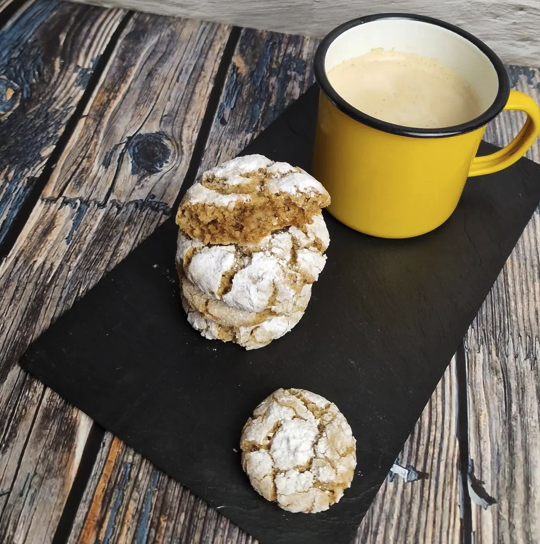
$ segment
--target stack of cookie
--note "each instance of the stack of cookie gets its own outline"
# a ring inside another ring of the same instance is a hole
[[[263,347],[291,330],[301,319],[310,300],[312,287],[325,265],[329,234],[320,210],[331,202],[329,195],[320,183],[304,171],[285,163],[274,162],[260,155],[250,155],[229,161],[204,173],[201,179],[188,190],[178,209],[176,221],[180,228],[176,261],[182,289],[182,301],[190,324],[206,338],[234,342],[248,349]]]

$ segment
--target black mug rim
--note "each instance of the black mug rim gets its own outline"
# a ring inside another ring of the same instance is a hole
[[[383,13],[353,19],[340,25],[326,35],[316,50],[314,66],[315,70],[315,78],[320,88],[333,105],[348,116],[368,126],[393,134],[411,137],[436,138],[455,136],[476,130],[484,126],[502,111],[508,100],[510,89],[510,84],[507,72],[500,58],[483,42],[475,36],[456,26],[438,19],[420,15],[400,13]],[[404,19],[418,21],[442,27],[455,33],[468,40],[486,55],[492,64],[497,74],[499,86],[496,97],[490,107],[477,117],[464,123],[448,127],[434,128],[420,128],[408,127],[380,120],[365,113],[345,101],[335,90],[331,85],[325,72],[325,59],[329,48],[336,38],[345,32],[357,26],[382,19]]]

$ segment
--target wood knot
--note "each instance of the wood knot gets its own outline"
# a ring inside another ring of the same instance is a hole
[[[4,120],[16,109],[20,102],[21,96],[20,87],[15,83],[4,76],[0,74],[0,120]]]
[[[146,174],[156,174],[160,172],[171,162],[171,158],[175,149],[173,141],[164,134],[160,132],[155,133],[137,134],[129,139],[127,146],[127,150],[132,163],[132,168],[131,173],[135,175]]]

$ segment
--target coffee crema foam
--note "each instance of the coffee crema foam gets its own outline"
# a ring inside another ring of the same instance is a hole
[[[327,75],[331,85],[347,102],[359,110],[375,118],[395,124],[413,128],[442,128],[457,125],[471,120],[479,116],[484,110],[477,92],[462,76],[436,59],[427,58],[416,54],[378,48],[360,56],[346,60],[329,71]]]

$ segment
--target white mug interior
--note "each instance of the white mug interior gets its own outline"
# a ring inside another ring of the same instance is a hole
[[[446,28],[430,23],[411,19],[389,18],[375,20],[356,25],[337,36],[328,47],[324,60],[324,69],[327,73],[342,62],[367,53],[376,48],[412,53],[426,57],[436,59],[459,74],[476,90],[484,112],[494,103],[499,89],[499,80],[497,72],[493,64],[486,54],[473,43],[464,37]]]

